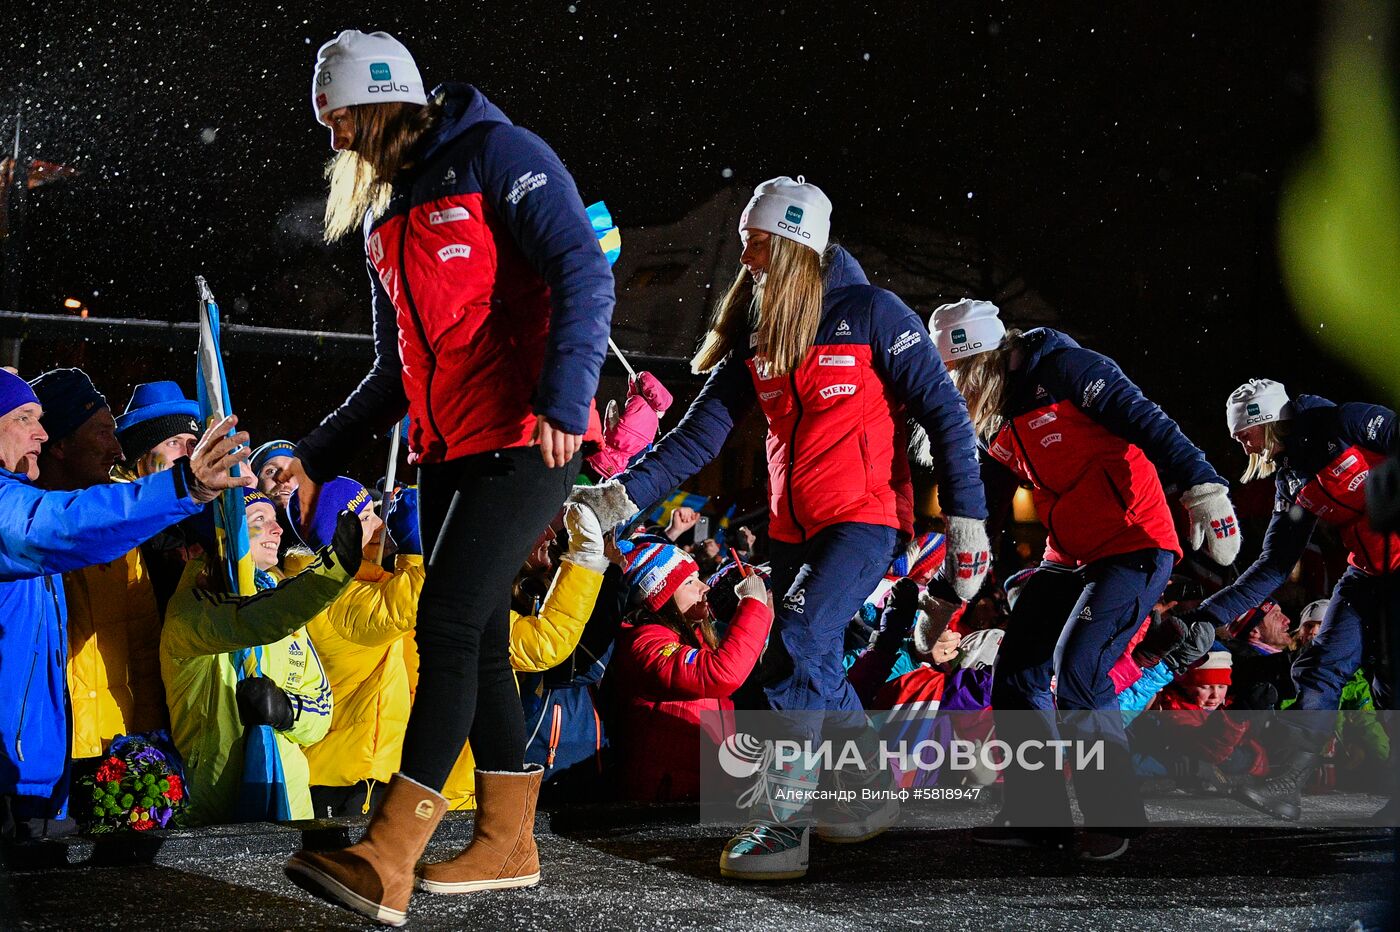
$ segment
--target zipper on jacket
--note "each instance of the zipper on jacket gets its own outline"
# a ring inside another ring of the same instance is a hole
[[[21,703],[15,737],[16,756],[19,763],[25,760],[22,748],[23,726],[27,709],[27,700],[31,689],[34,672],[37,665],[39,640],[43,625],[38,625],[35,630],[34,646],[31,655],[31,662]],[[58,602],[56,591],[53,586],[51,577],[44,577],[44,583],[53,601],[57,617],[61,618],[62,614]]]
[[[788,507],[791,519],[801,535],[801,539],[804,543],[807,538],[805,528],[799,520],[796,511],[793,490],[793,476],[795,472],[796,460],[796,449],[797,429],[803,414],[803,410],[797,388],[796,369],[790,375],[790,380],[793,402],[797,410],[793,422],[790,438],[789,466],[786,479]]]
[[[556,703],[553,708],[553,712],[548,753],[546,761],[546,768],[552,768],[554,764],[561,734],[562,720],[562,707]]]
[[[445,458],[447,443],[443,433],[436,423],[432,410],[432,388],[433,380],[438,364],[436,354],[431,347],[423,324],[411,292],[406,265],[406,240],[411,213],[411,196],[409,202],[409,210],[405,212],[399,240],[399,273],[401,285],[410,316],[425,352],[430,357],[431,363],[427,372],[424,401],[425,416],[435,435],[444,448]]]
[[[1123,510],[1125,515],[1131,514],[1131,509],[1106,469],[1100,471],[1102,471],[1112,494],[1119,505]]]
[[[1032,463],[1029,451],[1020,437],[1013,418],[1007,417],[1006,423],[1014,442],[1020,449],[1022,459],[1033,483],[1038,487],[1049,491],[1047,486],[1040,478]],[[1054,500],[1047,508],[1046,513],[1043,517],[1050,539],[1056,546],[1056,551],[1060,550],[1058,536],[1055,532],[1053,524],[1053,515],[1058,499],[1058,492],[1053,495]]]

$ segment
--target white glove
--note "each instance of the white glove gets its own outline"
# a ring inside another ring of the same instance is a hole
[[[565,556],[575,563],[595,569],[601,572],[606,569],[607,561],[604,550],[603,531],[596,515],[591,509],[581,504],[572,502],[565,505],[564,512],[564,522],[569,538],[569,548]]]
[[[1181,501],[1188,513],[1191,550],[1200,550],[1204,544],[1206,554],[1215,562],[1224,566],[1232,565],[1239,553],[1242,542],[1237,519],[1225,486],[1217,483],[1203,483],[1187,489],[1181,496]]]
[[[735,586],[734,591],[739,599],[749,598],[763,600],[766,604],[768,593],[768,588],[763,578],[756,572],[752,572]]]
[[[965,602],[975,597],[980,589],[990,568],[990,548],[984,522],[978,519],[949,515],[945,517],[945,542],[946,546],[945,569],[948,580],[957,596]]]

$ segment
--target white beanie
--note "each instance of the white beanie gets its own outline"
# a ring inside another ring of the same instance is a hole
[[[739,232],[750,229],[768,232],[812,248],[820,255],[828,246],[832,203],[817,186],[805,182],[804,176],[800,175],[795,180],[785,175],[764,182],[755,188],[754,195],[742,213],[739,222]]]
[[[427,103],[422,80],[415,62],[404,45],[386,32],[365,33],[355,30],[346,30],[319,48],[313,76],[312,98],[318,121],[335,109],[361,104],[389,102]]]
[[[936,308],[929,320],[929,329],[945,363],[999,348],[1007,329],[999,318],[999,308],[990,302],[971,299],[962,300]]]
[[[1287,393],[1281,383],[1266,379],[1251,379],[1237,389],[1228,397],[1226,414],[1227,425],[1232,436],[1236,435],[1245,428],[1259,424],[1290,419],[1292,414]]]
[[[1329,599],[1319,599],[1310,603],[1303,608],[1300,614],[1298,622],[1299,627],[1306,623],[1314,621],[1320,622],[1325,615],[1326,610],[1329,604]]]

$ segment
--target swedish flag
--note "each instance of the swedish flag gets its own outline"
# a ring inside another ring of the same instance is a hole
[[[707,497],[682,491],[678,491],[654,507],[645,517],[646,523],[667,525],[673,512],[679,507],[689,507],[697,512],[701,511],[708,500]]]
[[[614,225],[608,209],[602,200],[586,207],[586,210],[602,250],[610,264],[615,264],[620,255],[621,245],[620,230]]]
[[[199,294],[198,328],[199,340],[197,359],[197,397],[202,421],[208,426],[220,420],[228,414],[231,408],[219,342],[220,326],[219,309],[204,278],[198,275],[196,281]],[[254,568],[250,551],[242,488],[235,487],[222,492],[212,504],[217,542],[228,592],[237,595],[255,595]]]

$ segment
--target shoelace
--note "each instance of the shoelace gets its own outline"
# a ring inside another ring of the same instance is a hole
[[[782,841],[781,847],[792,847],[800,842],[800,831],[789,827],[763,822],[756,821],[747,824],[738,834],[735,839],[736,843],[751,841],[768,852],[778,848]]]
[[[768,797],[769,775],[774,755],[774,746],[772,742],[765,742],[764,748],[752,786],[739,796],[735,806],[740,809],[749,809],[761,799],[769,802],[770,815],[772,811],[771,801]]]

